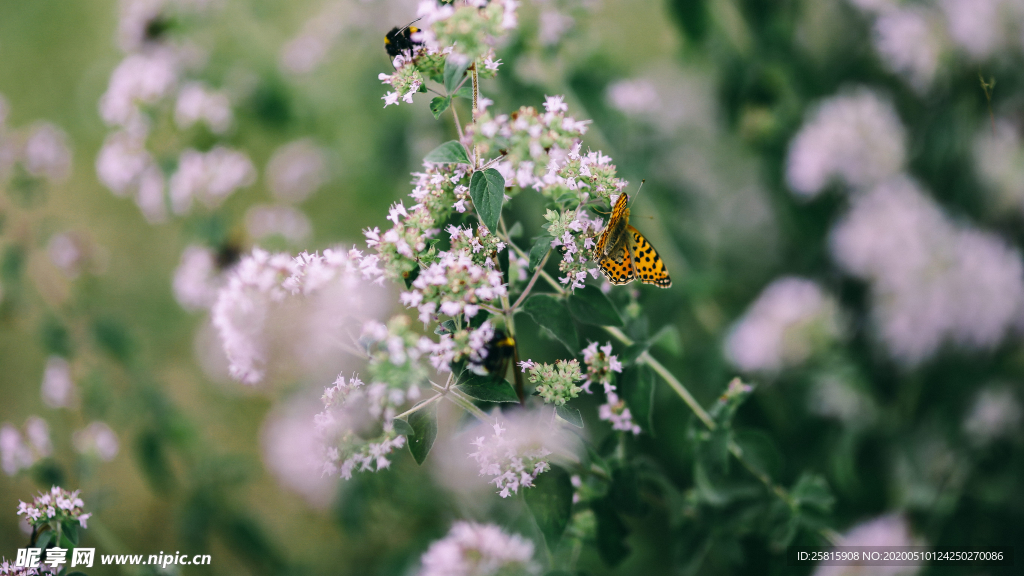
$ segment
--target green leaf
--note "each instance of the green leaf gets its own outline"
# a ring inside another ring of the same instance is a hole
[[[509,228],[508,233],[508,238],[517,238],[521,236],[523,232],[523,226],[521,222],[517,221]]]
[[[679,330],[676,326],[669,324],[661,328],[650,340],[652,344],[677,357],[682,354],[682,342]]]
[[[555,407],[555,413],[561,418],[570,424],[578,428],[584,428],[584,422],[581,414],[578,409],[563,405]]]
[[[570,315],[564,303],[549,294],[538,294],[530,297],[523,303],[522,310],[531,316],[534,321],[563,344],[573,354],[577,353],[579,349],[578,333]]]
[[[550,470],[537,476],[533,487],[524,489],[524,498],[528,507],[544,537],[549,549],[554,551],[567,525],[571,515],[573,493],[573,489],[569,474],[559,466],[552,466]]]
[[[452,320],[446,320],[442,322],[435,328],[434,333],[438,335],[451,334],[455,332],[456,330],[455,322]]]
[[[39,535],[36,540],[34,547],[45,549],[50,543],[53,537],[53,531],[47,530]]]
[[[646,506],[640,496],[638,475],[635,469],[627,466],[614,470],[607,497],[609,503],[620,513],[629,516],[640,516],[646,512]]]
[[[79,571],[75,571],[67,574],[64,576],[87,576],[87,574],[83,572]]]
[[[64,534],[73,546],[78,544],[79,539],[78,532],[79,523],[77,521],[73,523],[69,520],[62,523],[62,530]]]
[[[393,422],[396,432],[401,435],[404,435],[411,438],[415,436],[416,432],[414,428],[409,424],[409,422],[403,419],[395,418]]]
[[[483,401],[499,403],[516,403],[520,401],[513,388],[506,382],[501,382],[488,385],[458,385],[457,389],[472,398]]]
[[[630,553],[630,547],[624,542],[629,533],[627,528],[609,501],[605,498],[591,502],[597,523],[596,538],[599,555],[606,564],[613,567],[621,563]]]
[[[430,103],[430,109],[436,119],[440,117],[440,115],[448,109],[451,103],[451,96],[440,97],[440,96],[432,99]]]
[[[434,163],[447,163],[470,164],[469,158],[465,148],[460,142],[453,140],[445,143],[439,146],[427,154],[423,160]]]
[[[621,379],[621,395],[629,409],[634,421],[640,426],[643,431],[653,435],[653,415],[655,384],[654,374],[647,364],[640,364],[626,369]]]
[[[576,320],[582,323],[599,326],[611,326],[620,327],[624,325],[620,315],[606,295],[596,286],[589,285],[577,290],[568,298],[569,311]]]
[[[819,475],[804,472],[790,492],[792,496],[802,507],[807,507],[825,513],[831,512],[835,499],[827,482],[824,478]]]
[[[504,198],[505,181],[497,170],[490,168],[486,170],[474,172],[470,182],[470,194],[477,214],[480,220],[490,232],[496,233]]]
[[[464,55],[456,53],[452,53],[446,58],[444,67],[443,78],[446,93],[450,95],[454,92],[456,88],[464,76],[470,64],[472,64],[472,60]]]
[[[437,435],[436,402],[427,407],[410,414],[408,418],[409,424],[416,434],[412,437],[408,437],[409,449],[418,464],[422,464],[425,460]]]
[[[520,402],[515,391],[509,383],[503,379],[499,380],[466,372],[464,381],[456,388],[465,394],[475,399],[490,402]]]
[[[624,349],[619,355],[620,361],[626,366],[635,364],[640,355],[647,351],[650,346],[649,342],[643,341],[645,342],[638,342]]]
[[[529,269],[531,273],[535,270],[540,263],[551,248],[551,244],[553,237],[549,235],[542,235],[535,239],[530,251],[529,260]]]
[[[464,98],[471,101],[473,96],[472,81],[471,77],[453,96],[455,97]]]

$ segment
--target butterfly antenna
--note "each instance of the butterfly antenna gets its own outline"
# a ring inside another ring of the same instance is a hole
[[[645,179],[642,179],[641,182],[640,186],[638,188],[637,192],[631,200],[630,203],[631,204],[636,201],[637,198],[645,182]]]

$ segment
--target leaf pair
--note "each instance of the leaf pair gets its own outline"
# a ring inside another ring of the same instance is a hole
[[[446,95],[433,98],[430,104],[430,109],[436,119],[450,107],[453,97],[472,98],[472,80],[466,81],[470,86],[464,85],[459,89],[460,83],[472,61],[468,58],[452,53],[446,60],[443,75],[443,80]]]

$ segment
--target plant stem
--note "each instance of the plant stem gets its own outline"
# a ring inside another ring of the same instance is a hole
[[[474,125],[479,114],[478,102],[479,102],[479,80],[477,67],[477,63],[475,62],[471,65],[472,75],[472,92],[473,96],[472,101],[472,118]],[[480,156],[479,147],[474,145],[474,168],[480,167]]]
[[[549,250],[538,265],[533,275],[524,290],[511,307],[512,313],[520,305],[530,292],[539,276],[543,272],[543,268],[547,261],[551,251]]]
[[[432,397],[416,405],[410,409],[394,417],[396,419],[402,418],[407,416],[420,410],[437,401],[442,398],[444,394],[440,392],[433,397]]]
[[[684,385],[669,372],[665,367],[646,351],[638,357],[638,361],[648,365],[666,381],[669,385],[683,400],[709,430],[715,430],[717,425],[707,412],[700,405]],[[635,342],[617,328],[606,326],[604,329],[629,347]]]
[[[489,420],[486,413],[476,406],[466,397],[460,393],[455,389],[451,389],[443,396],[447,399],[468,412],[482,422],[488,422]]]

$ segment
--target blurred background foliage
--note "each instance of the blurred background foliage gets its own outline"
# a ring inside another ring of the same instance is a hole
[[[658,380],[651,433],[625,439],[588,417],[587,434],[605,456],[628,454],[596,519],[605,528],[585,533],[577,568],[586,574],[791,574],[812,569],[786,567],[779,550],[783,543],[822,544],[821,534],[894,512],[903,514],[916,538],[934,545],[992,545],[1024,542],[1019,401],[1024,373],[1020,310],[1009,335],[981,349],[944,344],[922,362],[905,364],[874,337],[871,284],[835,264],[829,235],[852,203],[837,181],[811,199],[794,194],[786,175],[793,139],[821,100],[867,85],[891,102],[907,134],[907,170],[954,221],[987,229],[1018,250],[1024,240],[1020,205],[1005,209],[980,173],[977,140],[1000,119],[1019,137],[1024,115],[1024,46],[968,53],[940,30],[936,71],[923,82],[879,55],[875,9],[842,0],[596,0],[526,2],[519,27],[500,47],[501,74],[481,87],[499,111],[543,103],[544,95],[565,94],[573,115],[595,119],[584,145],[609,153],[631,186],[646,178],[632,220],[659,249],[676,283],[667,292],[630,286],[613,294],[625,311],[639,302],[650,325],[632,323],[633,337],[661,333],[652,351],[708,407],[740,369],[723,350],[733,327],[772,280],[786,275],[811,279],[839,303],[843,336],[813,338],[813,350],[779,369],[747,371],[757,390],[735,413],[734,437],[762,471],[804,501],[799,512],[783,510],[736,461],[706,477],[704,446],[688,408]],[[384,31],[414,19],[412,2],[222,2],[212,11],[166,23],[169,34],[191,39],[206,53],[199,78],[230,93],[235,124],[223,135],[167,129],[153,146],[210,148],[214,141],[245,151],[262,176],[218,206],[150,225],[131,201],[111,194],[96,177],[96,157],[109,132],[97,110],[111,72],[124,55],[118,47],[117,2],[0,1],[0,91],[7,103],[7,131],[45,120],[64,130],[74,161],[65,180],[9,176],[0,205],[0,419],[21,430],[31,414],[46,420],[53,451],[17,474],[0,477],[0,553],[9,558],[28,541],[14,514],[18,501],[55,482],[81,491],[94,516],[84,540],[102,553],[211,552],[214,565],[185,573],[404,574],[456,518],[485,517],[542,541],[520,498],[467,505],[405,454],[387,471],[339,483],[332,504],[313,506],[268,471],[267,420],[291,398],[330,383],[298,380],[273,390],[247,391],[204,363],[211,339],[205,313],[186,312],[175,299],[171,279],[188,244],[260,246],[296,252],[361,241],[361,229],[383,224],[387,207],[409,193],[409,176],[425,153],[455,134],[449,123],[432,119],[425,100],[383,110],[377,74],[390,68],[381,43]],[[276,148],[309,137],[326,157],[327,177],[301,208],[313,230],[306,239],[253,238],[244,225],[247,208],[272,199],[264,169]],[[45,366],[52,355],[68,359],[78,399],[67,408],[48,407],[39,394]],[[972,440],[968,422],[983,390],[994,387],[1009,414],[988,441]],[[74,449],[72,433],[100,420],[114,430],[119,448],[109,461]],[[69,277],[51,260],[53,237],[67,231],[90,248],[89,266]],[[324,53],[308,69],[296,70],[283,54],[290,40],[323,30]],[[540,232],[540,200],[524,193],[509,208],[529,239]],[[848,419],[813,408],[825,380],[842,382]],[[550,341],[525,339],[522,356],[546,362],[555,358]],[[1010,197],[1024,198],[1024,182],[1009,184]],[[585,330],[587,340],[609,340],[599,329]],[[902,3],[934,12],[939,3]],[[996,79],[990,100],[981,80]],[[626,373],[627,383],[651,376]]]

